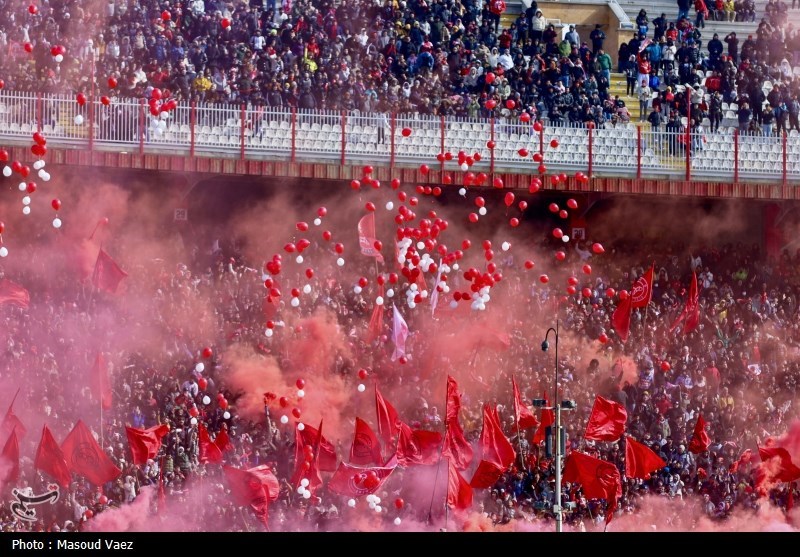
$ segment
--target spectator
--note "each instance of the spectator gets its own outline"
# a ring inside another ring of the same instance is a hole
[[[599,56],[603,48],[603,44],[606,36],[602,29],[600,24],[596,24],[594,30],[590,34],[590,39],[592,42],[592,53]]]
[[[647,113],[652,95],[652,91],[648,83],[648,79],[644,78],[639,83],[637,90],[637,96],[639,101],[640,117],[640,121],[643,122],[647,120]]]

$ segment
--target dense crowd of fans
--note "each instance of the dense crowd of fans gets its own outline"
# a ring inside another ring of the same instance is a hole
[[[582,38],[572,25],[567,31],[553,26],[534,1],[507,29],[500,24],[497,3],[468,0],[355,2],[308,1],[273,3],[161,2],[149,0],[138,2],[109,2],[101,11],[73,2],[44,3],[33,15],[22,2],[0,12],[0,47],[9,53],[0,60],[0,71],[8,89],[150,98],[154,88],[166,90],[177,100],[244,102],[260,105],[369,112],[379,111],[468,116],[515,116],[524,110],[555,124],[625,122],[629,118],[622,99],[608,94],[613,61],[605,48],[605,33],[600,25]],[[705,37],[702,31],[706,18],[755,22],[757,10],[753,0],[711,2],[679,0],[679,21],[668,21],[663,14],[651,20],[644,9],[636,19],[636,32],[618,51],[617,69],[628,75],[628,95],[636,95],[644,79],[659,98],[646,100],[664,124],[672,115],[689,116],[688,95],[677,86],[704,87],[693,98],[692,118],[699,123],[708,115],[714,130],[725,114],[721,103],[738,103],[736,116],[745,130],[773,124],[776,132],[798,123],[797,82],[791,68],[800,61],[800,35],[786,20],[787,6],[783,1],[768,0],[754,34],[740,40],[734,32],[726,37]],[[61,64],[51,54],[52,46],[67,48]],[[761,107],[766,101],[772,108],[767,116]],[[110,76],[118,80],[114,88],[107,86]],[[768,80],[773,89],[761,91]],[[22,46],[33,47],[29,55]]]
[[[767,261],[757,247],[737,244],[691,247],[669,242],[643,254],[636,246],[614,245],[613,257],[594,262],[590,249],[580,241],[569,253],[567,264],[578,267],[589,260],[595,268],[591,298],[558,302],[560,289],[546,287],[513,267],[513,257],[497,262],[510,296],[523,302],[527,318],[550,320],[557,302],[564,337],[559,348],[562,396],[576,400],[578,409],[565,415],[569,450],[581,450],[623,466],[623,442],[585,442],[582,432],[596,394],[621,402],[628,411],[628,433],[657,452],[668,465],[648,480],[625,480],[618,513],[636,513],[649,495],[675,501],[660,527],[691,529],[702,515],[719,520],[738,510],[753,510],[765,503],[791,507],[787,484],[760,494],[750,461],[739,457],[785,431],[797,412],[796,391],[800,380],[798,294],[793,272],[798,254]],[[348,529],[346,499],[322,489],[308,501],[288,483],[295,465],[293,427],[280,425],[274,408],[257,419],[240,418],[235,407],[242,394],[227,387],[230,365],[219,356],[236,344],[276,357],[289,377],[301,374],[282,342],[306,334],[290,326],[265,340],[262,279],[233,246],[222,246],[210,264],[203,254],[172,269],[132,269],[128,287],[132,297],[150,300],[135,318],[112,297],[88,295],[80,285],[34,272],[12,277],[33,290],[51,292],[26,310],[3,308],[2,322],[8,334],[0,369],[0,379],[25,378],[25,389],[16,405],[43,417],[60,440],[78,417],[98,423],[82,409],[99,407],[85,376],[93,356],[76,353],[76,339],[90,334],[103,342],[113,366],[114,405],[105,415],[102,435],[107,453],[123,471],[119,479],[99,490],[82,479],[33,525],[13,518],[4,500],[0,506],[0,520],[5,530],[85,528],[87,509],[96,514],[132,503],[144,486],[163,487],[172,514],[192,514],[194,527],[208,518],[216,529],[257,529],[226,496],[219,465],[199,463],[198,430],[187,410],[194,400],[212,437],[226,428],[233,444],[225,462],[241,467],[270,464],[281,481],[280,498],[270,509],[272,529]],[[553,391],[553,356],[529,338],[530,322],[509,311],[504,326],[511,345],[474,359],[465,387],[461,418],[468,441],[478,442],[483,402],[499,403],[505,432],[519,454],[515,464],[492,489],[476,492],[475,508],[497,524],[552,517],[553,461],[546,457],[543,444],[532,442],[535,429],[517,435],[511,402],[511,372],[515,374],[526,402]],[[311,315],[320,307],[332,312],[350,340],[349,351],[337,355],[323,373],[340,375],[349,384],[357,384],[356,369],[367,365],[388,397],[403,398],[403,417],[414,428],[441,430],[442,416],[431,398],[431,379],[413,381],[435,341],[435,336],[413,335],[410,350],[416,356],[403,367],[389,360],[393,346],[383,338],[366,342],[372,308],[368,298],[327,280],[330,290],[315,290],[298,314]],[[656,263],[653,300],[647,310],[634,310],[631,338],[622,345],[610,329],[609,316],[618,302],[606,294],[607,286],[627,287],[654,259]],[[205,342],[190,330],[174,330],[170,323],[211,300],[215,355],[202,374],[209,384],[200,391],[194,363],[202,359],[195,347]],[[143,466],[133,466],[122,426],[149,427],[162,423],[171,426],[158,457]],[[583,498],[580,485],[565,485],[566,522],[579,529],[602,527],[605,502]],[[668,328],[683,306],[692,269],[698,273],[702,323],[687,336]],[[705,417],[712,442],[708,451],[695,455],[686,450],[699,414]],[[21,485],[40,493],[49,479],[34,471],[29,457],[23,459]],[[119,350],[104,324],[108,314],[133,326],[124,328],[129,350]],[[222,392],[232,404],[228,420],[219,407],[202,405],[202,396]],[[387,501],[403,494],[402,472],[380,494]],[[443,380],[443,372],[465,374],[447,360],[439,360],[435,377]],[[404,515],[426,522],[429,508],[407,508]],[[341,459],[349,453],[349,439],[342,439],[337,450]],[[417,313],[407,311],[410,330],[415,331]],[[195,505],[197,492],[214,504]],[[606,346],[595,341],[605,332],[611,339]],[[157,292],[147,289],[153,276],[157,276]],[[438,315],[445,320],[450,309],[443,306]],[[453,276],[453,287],[462,288],[461,279]],[[392,335],[388,318],[384,336]]]

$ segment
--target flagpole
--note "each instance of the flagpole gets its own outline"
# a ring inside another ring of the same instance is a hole
[[[430,507],[429,508],[428,523],[430,524],[432,520],[432,512],[435,494],[435,489],[437,484],[444,446],[447,441],[447,435],[449,427],[449,421],[447,418],[447,390],[446,388],[445,403],[445,430],[442,442],[440,448],[440,453],[437,465],[435,479],[432,491]],[[446,521],[447,519],[447,491],[446,489],[445,505]]]
[[[519,426],[519,416],[517,410],[517,404],[516,393],[514,392],[513,385],[515,381],[512,373],[512,393],[514,413],[514,418],[517,434],[518,445],[520,453],[522,468],[528,471],[526,464],[525,454],[522,447],[521,438],[521,434]]]

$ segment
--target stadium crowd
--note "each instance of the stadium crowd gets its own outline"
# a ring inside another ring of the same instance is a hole
[[[482,403],[498,403],[504,429],[519,457],[491,490],[476,491],[474,508],[496,524],[552,518],[554,467],[532,429],[519,433],[514,426],[510,375],[514,373],[525,401],[553,392],[553,355],[540,351],[538,339],[529,339],[530,319],[552,321],[555,301],[565,337],[559,349],[562,397],[576,400],[578,409],[565,415],[569,451],[580,450],[624,467],[624,442],[585,442],[582,432],[596,394],[620,402],[628,411],[627,434],[651,447],[668,465],[645,480],[624,479],[618,513],[635,514],[647,496],[675,501],[660,528],[691,529],[701,516],[722,520],[737,510],[747,512],[767,503],[790,510],[793,499],[782,482],[761,491],[748,454],[785,431],[797,411],[796,390],[800,380],[798,294],[794,272],[800,253],[767,261],[757,247],[738,244],[695,246],[665,243],[643,253],[621,243],[613,246],[613,257],[598,260],[582,241],[568,254],[567,265],[577,268],[590,261],[594,268],[590,298],[561,298],[560,288],[538,283],[506,257],[497,263],[509,295],[524,302],[524,313],[508,312],[504,326],[508,344],[472,360],[468,379],[463,379],[461,420],[467,439],[476,444],[481,428]],[[123,474],[101,489],[76,476],[67,495],[32,524],[13,518],[4,499],[0,507],[3,530],[80,530],[99,513],[134,502],[143,488],[161,486],[172,513],[158,515],[174,528],[183,524],[170,517],[199,513],[218,529],[258,529],[227,496],[219,465],[199,462],[198,427],[189,411],[194,401],[212,438],[225,428],[232,446],[224,461],[235,466],[271,465],[282,485],[278,501],[269,505],[272,530],[349,528],[346,499],[323,488],[306,500],[289,482],[294,466],[294,427],[280,424],[274,400],[259,419],[242,419],[235,410],[242,393],[228,388],[230,365],[220,356],[236,344],[276,358],[288,376],[303,374],[283,341],[307,334],[290,325],[265,339],[262,278],[231,243],[211,256],[201,254],[173,269],[131,269],[128,291],[151,301],[142,310],[152,321],[132,317],[111,295],[89,296],[83,287],[33,272],[11,278],[49,294],[26,310],[4,307],[1,322],[9,333],[0,366],[0,379],[27,378],[16,408],[33,408],[61,439],[79,417],[97,429],[96,417],[85,415],[85,408],[98,408],[96,395],[85,379],[92,357],[76,353],[77,338],[88,332],[101,338],[112,362],[114,405],[104,416],[103,436],[107,453]],[[310,316],[321,306],[334,313],[350,344],[323,373],[340,375],[351,386],[359,382],[356,369],[366,365],[389,398],[403,398],[403,418],[413,427],[441,431],[442,417],[430,395],[435,386],[422,370],[436,336],[412,335],[409,350],[414,356],[406,365],[391,362],[391,319],[384,322],[384,335],[367,343],[371,302],[333,280],[326,290],[315,290],[299,315]],[[617,299],[606,292],[607,286],[627,287],[656,260],[652,303],[644,310],[634,310],[630,339],[623,345],[608,323]],[[172,319],[211,299],[215,354],[205,365],[203,391],[195,366],[203,340],[190,330],[173,330]],[[567,524],[578,529],[603,528],[605,501],[584,498],[579,485],[567,483],[563,493]],[[170,425],[157,458],[140,467],[132,463],[123,426],[148,427]],[[684,304],[693,269],[700,285],[700,325],[687,335],[669,329]],[[97,316],[109,312],[133,326],[124,328],[132,350],[118,350]],[[686,449],[699,414],[705,417],[711,442],[708,450],[694,455]],[[23,458],[19,485],[40,493],[50,480]],[[404,494],[402,470],[379,493],[386,502]],[[217,405],[205,406],[201,399],[218,391],[230,401],[229,418]],[[438,359],[436,377],[466,372],[446,359]],[[431,509],[406,505],[405,515],[426,522]],[[347,459],[350,439],[339,440],[338,458]],[[409,311],[409,329],[414,332],[417,313]],[[449,319],[444,302],[437,318]],[[156,275],[157,292],[146,289]],[[464,315],[465,327],[479,317]],[[596,341],[605,333],[610,338],[605,345]],[[465,287],[454,274],[453,287]],[[154,331],[160,342],[147,344]],[[314,244],[309,253],[326,248]]]
[[[503,3],[472,0],[331,2],[302,0],[276,6],[260,2],[110,2],[100,11],[74,2],[45,3],[32,15],[22,2],[0,14],[0,46],[9,53],[0,61],[5,87],[17,90],[150,98],[154,89],[167,90],[175,99],[364,112],[411,112],[442,115],[515,117],[525,110],[556,125],[628,121],[624,99],[608,94],[613,63],[601,26],[582,38],[572,26],[565,32],[551,24],[535,2],[507,28],[500,25]],[[617,69],[628,75],[628,96],[638,95],[643,80],[647,80],[647,96],[659,91],[657,99],[643,99],[656,113],[654,125],[669,122],[671,115],[690,116],[685,85],[703,90],[691,96],[693,118],[699,123],[708,115],[714,132],[725,114],[721,103],[738,103],[736,116],[745,129],[758,129],[763,123],[776,131],[798,125],[797,82],[791,68],[800,61],[800,35],[786,20],[787,9],[784,1],[768,0],[756,30],[741,42],[734,32],[724,38],[703,36],[703,19],[726,11],[738,21],[756,21],[756,6],[752,0],[694,4],[697,18],[690,20],[690,0],[679,0],[679,21],[667,21],[664,14],[651,20],[643,9],[636,19],[636,32],[619,48]],[[67,48],[62,63],[50,51],[55,45]],[[761,107],[766,101],[772,108],[767,115]],[[767,81],[773,89],[762,91]]]

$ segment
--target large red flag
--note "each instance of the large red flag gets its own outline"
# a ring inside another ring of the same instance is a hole
[[[792,461],[791,456],[786,448],[778,447],[758,447],[759,455],[762,461],[761,469],[767,471],[763,475],[766,481],[774,482],[776,481],[787,482],[792,482],[800,479],[800,469]],[[764,466],[767,462],[769,466]]]
[[[395,409],[388,401],[384,399],[376,384],[375,389],[376,409],[379,434],[386,445],[391,445],[395,439],[399,436],[401,422]]]
[[[223,453],[233,449],[233,446],[231,442],[226,428],[222,428],[217,434],[214,440],[214,443]]]
[[[396,466],[386,466],[364,467],[355,466],[342,462],[329,481],[328,485],[328,489],[333,492],[348,497],[357,497],[375,493],[385,482],[394,470]]]
[[[380,336],[383,329],[383,322],[385,310],[384,308],[384,304],[376,304],[374,306],[373,312],[369,322],[366,340],[368,344]],[[378,296],[383,297],[384,295],[384,286],[380,284]]]
[[[268,506],[270,500],[275,501],[278,496],[278,483],[277,479],[267,466],[263,465],[246,470],[242,470],[228,466],[223,467],[227,482],[231,490],[231,494],[236,504],[243,506],[249,506],[262,524],[268,530]]]
[[[30,299],[30,294],[25,288],[7,279],[2,279],[0,282],[0,307],[6,304],[15,305],[25,309],[29,307]]]
[[[16,431],[18,439],[20,439],[24,437],[27,431],[25,427],[15,413],[13,407],[20,390],[19,388],[15,394],[0,425],[0,440],[6,439],[6,438],[12,431]]]
[[[618,336],[624,344],[627,340],[629,335],[632,304],[630,295],[623,300],[621,300],[614,312],[612,313],[611,323]]]
[[[168,425],[163,424],[142,430],[126,426],[126,432],[131,452],[133,456],[132,461],[135,465],[145,465],[148,459],[155,459],[161,446],[161,439],[168,433],[169,429]]]
[[[335,471],[337,468],[337,458],[335,446],[323,437],[319,438],[318,431],[319,430],[308,424],[304,424],[303,431],[297,429],[301,442],[300,450],[305,450],[306,444],[315,447],[319,442],[319,455],[318,453],[320,471]]]
[[[470,481],[470,486],[475,489],[487,489],[493,487],[503,474],[503,470],[495,463],[485,460],[481,460]]]
[[[534,435],[533,442],[536,444],[543,442],[545,440],[547,427],[554,425],[555,421],[555,411],[552,409],[543,409],[541,415],[541,421],[539,426]],[[549,406],[549,402],[546,394],[544,394],[543,398],[545,402],[545,406]]]
[[[514,403],[514,412],[518,427],[523,430],[536,427],[540,424],[539,423],[534,414],[527,406],[523,400],[513,375],[512,376],[512,383]]]
[[[92,278],[92,283],[97,289],[104,290],[111,293],[116,293],[118,287],[121,281],[128,275],[104,250],[100,249],[97,258]]]
[[[374,432],[364,420],[356,417],[354,438],[352,443],[350,455],[350,463],[356,465],[365,465],[374,464],[379,465],[383,464],[380,444]]]
[[[472,504],[473,497],[472,490],[469,484],[460,474],[456,464],[452,459],[448,459],[448,478],[447,505],[451,508],[461,510],[468,509]]]
[[[640,308],[645,307],[651,302],[653,290],[652,286],[654,278],[654,262],[650,269],[642,276],[637,279],[632,285],[630,293],[631,304],[632,308]]]
[[[384,260],[382,255],[375,246],[377,238],[376,234],[375,213],[371,212],[363,216],[358,223],[358,234],[361,253],[368,256],[376,258],[382,264]]]
[[[0,485],[10,482],[15,481],[19,478],[19,454],[19,440],[14,429],[6,442],[0,455]]]
[[[647,479],[652,472],[662,469],[666,466],[666,462],[648,447],[645,445],[636,441],[631,436],[626,436],[625,476],[629,478]]]
[[[198,425],[199,462],[204,463],[221,463],[223,459],[223,455],[222,451],[216,443],[212,442],[205,426],[201,421]]]
[[[613,441],[619,439],[624,432],[627,419],[627,413],[625,408],[620,404],[597,395],[594,404],[591,414],[588,421],[585,433],[585,439],[589,440],[604,441]]]
[[[101,402],[103,409],[108,411],[112,406],[112,399],[113,395],[108,372],[108,365],[102,353],[98,351],[91,372],[91,378],[92,384],[95,394]]]
[[[427,465],[436,464],[439,460],[442,443],[442,435],[438,432],[422,430],[413,430],[407,425],[401,421],[399,439],[397,446],[396,455],[398,464],[404,467],[415,465]]]
[[[622,490],[619,470],[611,463],[574,450],[567,458],[564,468],[563,477],[563,482],[576,482],[581,484],[584,495],[589,499],[605,499],[607,504],[606,525],[612,520],[614,512],[617,506],[617,499],[622,496]]]
[[[67,463],[71,471],[77,474],[82,475],[94,485],[100,486],[121,476],[121,471],[103,451],[88,428],[82,421],[78,420],[72,431],[68,435],[62,444],[61,448]]]
[[[63,453],[54,438],[48,427],[44,425],[40,442],[36,454],[34,464],[35,469],[45,472],[55,479],[59,485],[65,488],[69,487],[71,480],[71,474]]]
[[[502,429],[496,408],[485,403],[483,411],[483,425],[480,438],[480,443],[482,459],[496,464],[504,470],[510,467],[516,458],[516,454],[512,445],[505,435]]]
[[[701,414],[699,415],[694,430],[694,432],[689,444],[689,451],[695,454],[701,453],[708,450],[711,441],[709,436],[705,429],[706,423]]]
[[[674,331],[683,321],[683,334],[687,334],[696,329],[699,324],[699,293],[696,272],[693,272],[692,278],[688,295],[684,309],[673,322],[670,328],[670,332]]]
[[[318,430],[304,423],[304,430],[296,429],[295,471],[292,477],[292,485],[297,487],[304,478],[309,480],[308,490],[314,491],[323,484],[320,473],[323,469],[323,461],[328,466],[333,463],[331,470],[336,470],[336,459],[335,450],[331,444],[325,440],[321,430],[322,426],[322,420]],[[313,447],[307,450],[306,447]]]
[[[464,436],[463,430],[459,422],[458,417],[461,404],[461,396],[459,392],[457,383],[452,376],[447,376],[446,419],[445,421],[446,427],[444,447],[442,452],[442,456],[450,459],[457,469],[464,470],[469,466],[473,456],[473,450],[471,446]]]

